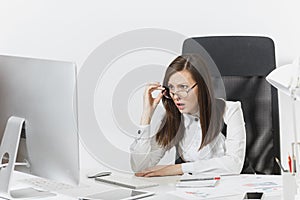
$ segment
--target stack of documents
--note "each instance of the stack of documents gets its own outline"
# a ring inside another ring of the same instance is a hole
[[[185,188],[190,187],[194,188],[203,187],[213,187],[217,184],[220,179],[220,176],[193,176],[189,175],[187,176],[183,176],[180,180],[176,185],[176,187],[180,187]]]

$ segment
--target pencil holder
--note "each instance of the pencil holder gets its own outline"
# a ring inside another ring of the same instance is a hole
[[[286,200],[294,200],[295,195],[297,191],[296,180],[296,175],[292,173],[288,172],[282,172],[282,177],[283,195],[283,199]]]

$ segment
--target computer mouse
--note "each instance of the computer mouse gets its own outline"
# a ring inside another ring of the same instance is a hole
[[[106,171],[103,172],[89,173],[87,175],[88,178],[94,178],[98,177],[107,176],[112,174],[112,172]]]

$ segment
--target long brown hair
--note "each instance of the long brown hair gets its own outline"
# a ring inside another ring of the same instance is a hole
[[[174,60],[171,63],[166,70],[163,85],[166,87],[171,76],[177,72],[187,70],[191,75],[193,79],[197,82],[198,94],[198,101],[200,113],[200,123],[202,130],[202,140],[199,149],[210,143],[220,132],[223,124],[223,115],[225,107],[225,102],[219,99],[215,99],[214,92],[212,85],[211,77],[204,59],[200,55],[192,54],[180,55]],[[163,97],[162,101],[166,111],[165,115],[156,136],[156,142],[163,147],[169,149],[175,145],[183,138],[184,133],[183,116],[175,105],[174,101]]]

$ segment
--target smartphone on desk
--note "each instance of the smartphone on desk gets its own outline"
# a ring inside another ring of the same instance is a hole
[[[246,192],[243,199],[246,200],[262,200],[264,197],[264,193],[262,192]]]

